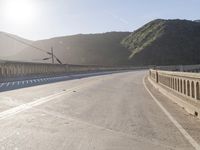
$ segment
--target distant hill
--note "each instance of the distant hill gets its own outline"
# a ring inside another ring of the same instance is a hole
[[[50,51],[51,45],[54,49],[54,51],[57,56],[61,59],[63,63],[78,64],[85,64],[108,65],[125,65],[129,64],[129,60],[127,58],[129,57],[130,53],[127,49],[123,47],[120,43],[123,39],[124,38],[130,34],[129,32],[108,32],[110,33],[94,34],[82,34],[70,36],[60,37],[58,37],[50,39],[38,41],[31,43],[35,46],[42,48],[42,49]],[[48,57],[47,53],[43,53],[34,49],[35,48],[27,47],[19,53],[9,58],[20,58],[21,60],[32,61],[39,61],[43,58]]]
[[[157,19],[145,25],[128,36],[122,40],[122,44],[131,51],[131,55],[128,57],[133,65],[168,65],[191,64],[200,64],[200,24],[197,22],[185,20],[167,20]]]
[[[17,60],[35,62],[51,62],[49,61],[43,61],[42,59],[50,56],[46,52],[42,52],[20,43],[18,40],[28,43],[44,50],[49,51],[53,46],[55,55],[64,63],[75,64],[84,64],[107,65],[131,65],[135,66],[148,65],[173,65],[196,64],[200,64],[200,24],[198,21],[178,20],[168,20],[158,19],[150,22],[132,33],[128,32],[111,32],[99,34],[83,34],[60,37],[37,41],[31,41],[6,33],[0,33],[0,60],[3,57],[8,58],[11,60]]]
[[[8,33],[2,32],[0,32],[0,59],[4,58],[5,56],[5,60],[8,56],[13,56],[11,55],[19,53],[22,49],[28,48],[27,47],[29,46],[25,46],[25,45],[18,42],[15,40],[25,41],[23,42],[30,43],[31,45],[32,41],[28,40],[22,38]],[[15,39],[12,39],[13,37]],[[10,38],[11,36],[12,38]]]

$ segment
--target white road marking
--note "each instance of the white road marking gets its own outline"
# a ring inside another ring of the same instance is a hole
[[[3,87],[4,83],[1,83],[0,88]]]
[[[22,81],[22,84],[24,84],[24,81]]]
[[[8,82],[6,86],[7,87],[8,87],[10,83]]]
[[[26,80],[27,84],[29,83],[28,79],[27,82]]]
[[[176,119],[174,118],[173,117],[165,108],[154,96],[151,92],[147,87],[145,81],[145,76],[143,79],[143,84],[145,88],[150,95],[156,103],[162,110],[166,115],[169,119],[177,128],[186,139],[196,150],[200,150],[200,146],[189,134],[178,122],[179,121],[174,120]]]
[[[20,83],[20,81],[18,81],[18,86]]]
[[[13,81],[12,86],[14,86],[15,82],[14,83]]]
[[[5,119],[21,112],[28,110],[32,108],[40,105],[50,101],[56,98],[58,98],[65,95],[74,93],[74,90],[78,90],[84,87],[83,84],[82,86],[78,86],[67,90],[66,91],[62,91],[58,93],[54,94],[51,95],[43,98],[41,98],[32,102],[31,102],[24,104],[21,105],[10,109],[2,112],[0,114],[0,120]]]

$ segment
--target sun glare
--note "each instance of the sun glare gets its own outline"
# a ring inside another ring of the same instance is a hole
[[[11,21],[13,23],[22,24],[26,24],[32,22],[35,16],[36,11],[34,5],[33,1],[31,0],[6,0],[4,10],[4,14],[7,20]]]

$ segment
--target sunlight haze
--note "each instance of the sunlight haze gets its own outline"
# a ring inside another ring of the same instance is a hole
[[[99,1],[95,0],[29,0],[0,0],[0,31],[2,31],[18,35],[28,39],[35,40],[48,38],[57,36],[61,36],[77,34],[82,33],[97,33],[113,31],[132,31],[140,27],[149,21],[159,18],[168,19],[177,19],[175,18],[192,20],[199,19],[198,12],[200,4],[200,1],[196,0],[179,0],[175,1],[171,0],[167,1],[155,0],[156,1],[142,0],[138,1],[134,0],[126,0],[122,1],[118,0],[108,0],[110,1],[103,0]]]

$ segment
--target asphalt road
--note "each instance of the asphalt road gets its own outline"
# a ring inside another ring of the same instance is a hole
[[[149,94],[145,88],[143,82],[143,77],[148,73],[145,71],[133,71],[123,73],[107,74],[85,78],[77,78],[73,80],[58,82],[4,92],[0,92],[0,149],[17,150],[108,150],[157,150],[174,149],[195,150],[194,146],[188,141],[155,101]],[[200,121],[189,115],[175,104],[158,93],[149,86],[161,103],[171,115],[197,143],[200,143]]]

